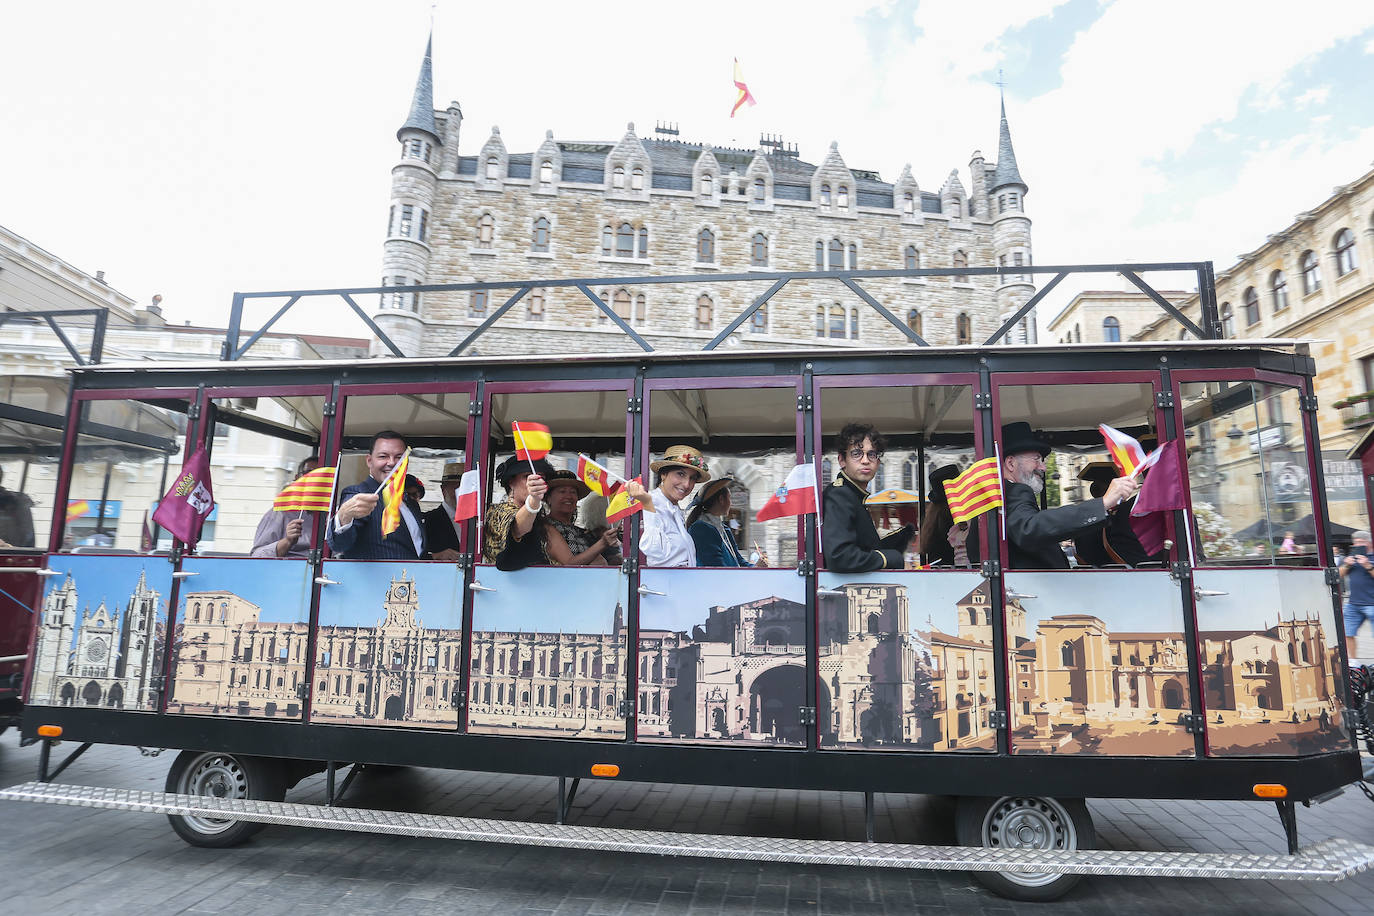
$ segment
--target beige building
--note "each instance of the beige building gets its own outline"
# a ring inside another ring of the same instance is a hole
[[[1077,294],[1047,325],[1047,336],[1062,344],[1085,343],[1097,344],[1126,341],[1165,314],[1157,303],[1142,292],[1114,290],[1089,290]],[[1161,290],[1160,294],[1167,300],[1176,305],[1186,300],[1191,294],[1185,291]]]
[[[834,143],[817,165],[803,160],[794,146],[766,136],[755,150],[732,149],[681,140],[675,127],[641,137],[631,124],[617,140],[560,141],[548,133],[532,151],[512,152],[497,127],[466,156],[459,151],[463,112],[455,101],[443,112],[433,109],[431,59],[427,50],[408,117],[399,131],[384,252],[383,284],[397,289],[381,297],[375,320],[406,354],[443,355],[502,306],[513,291],[417,294],[403,289],[419,284],[586,277],[629,277],[844,269],[1030,265],[1032,225],[1024,207],[1027,186],[1019,174],[1004,110],[995,164],[974,151],[963,177],[956,169],[926,190],[906,167],[893,182],[874,171],[849,167]],[[981,342],[1034,293],[1030,275],[1008,273],[1002,277],[894,279],[864,283],[870,293],[932,343]],[[907,339],[840,283],[832,280],[792,283],[731,336],[731,345],[763,348],[809,345],[904,345]],[[592,291],[657,349],[699,349],[768,286],[763,283],[734,282],[695,287],[599,284]],[[573,288],[545,288],[534,284],[468,352],[496,353],[620,351],[637,347],[584,294]],[[1012,337],[1019,342],[1036,340],[1033,313]]]

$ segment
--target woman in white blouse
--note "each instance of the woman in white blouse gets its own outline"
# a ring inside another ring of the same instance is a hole
[[[685,524],[685,515],[679,504],[689,496],[696,485],[709,478],[706,463],[700,451],[690,446],[674,445],[666,450],[662,459],[650,463],[650,470],[656,474],[656,487],[650,492],[633,480],[626,484],[627,496],[645,503],[639,547],[648,566],[677,567],[697,566],[695,546]]]

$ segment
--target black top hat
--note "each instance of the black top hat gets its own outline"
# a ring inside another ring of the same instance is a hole
[[[425,496],[426,489],[423,483],[418,478],[411,474],[407,474],[405,478],[404,489],[413,486],[418,488],[420,499]]]
[[[495,476],[502,486],[509,489],[509,484],[517,475],[530,473],[531,461],[511,456],[499,464],[495,470]],[[544,458],[539,458],[532,461],[535,472],[546,479],[554,473],[554,467]]]
[[[1099,481],[1109,483],[1120,475],[1112,461],[1102,460],[1087,463],[1078,473],[1078,479],[1088,481]]]
[[[958,465],[949,464],[937,468],[931,471],[928,478],[930,483],[929,496],[932,501],[944,504],[947,500],[944,490],[943,483],[959,476],[960,472]]]
[[[1004,424],[1001,429],[1001,453],[1003,458],[1017,454],[1032,451],[1038,452],[1043,457],[1047,456],[1051,450],[1051,446],[1046,442],[1037,438],[1033,432],[1029,423],[1022,421]]]

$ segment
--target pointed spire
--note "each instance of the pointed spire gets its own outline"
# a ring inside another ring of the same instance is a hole
[[[1012,143],[1005,108],[1005,101],[1003,97],[1001,104],[1001,116],[997,160],[992,189],[994,191],[1007,185],[1019,185],[1025,189],[1025,183],[1020,176]]]
[[[432,68],[432,32],[431,30],[423,60],[416,83],[408,118],[398,132],[398,140],[404,130],[411,129],[425,131],[438,143],[443,143],[437,133],[437,127],[434,116]]]

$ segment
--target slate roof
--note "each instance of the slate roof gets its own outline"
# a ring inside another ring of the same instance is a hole
[[[441,142],[437,132],[437,126],[434,115],[432,68],[432,33],[427,44],[424,58],[418,76],[408,117],[398,132],[398,140],[402,131],[409,129],[416,129],[426,131],[437,141]]]
[[[1010,185],[1019,185],[1025,189],[1026,185],[1020,176],[1010,135],[1005,109],[1005,101],[1001,106],[1001,112],[997,161],[991,191]]]

